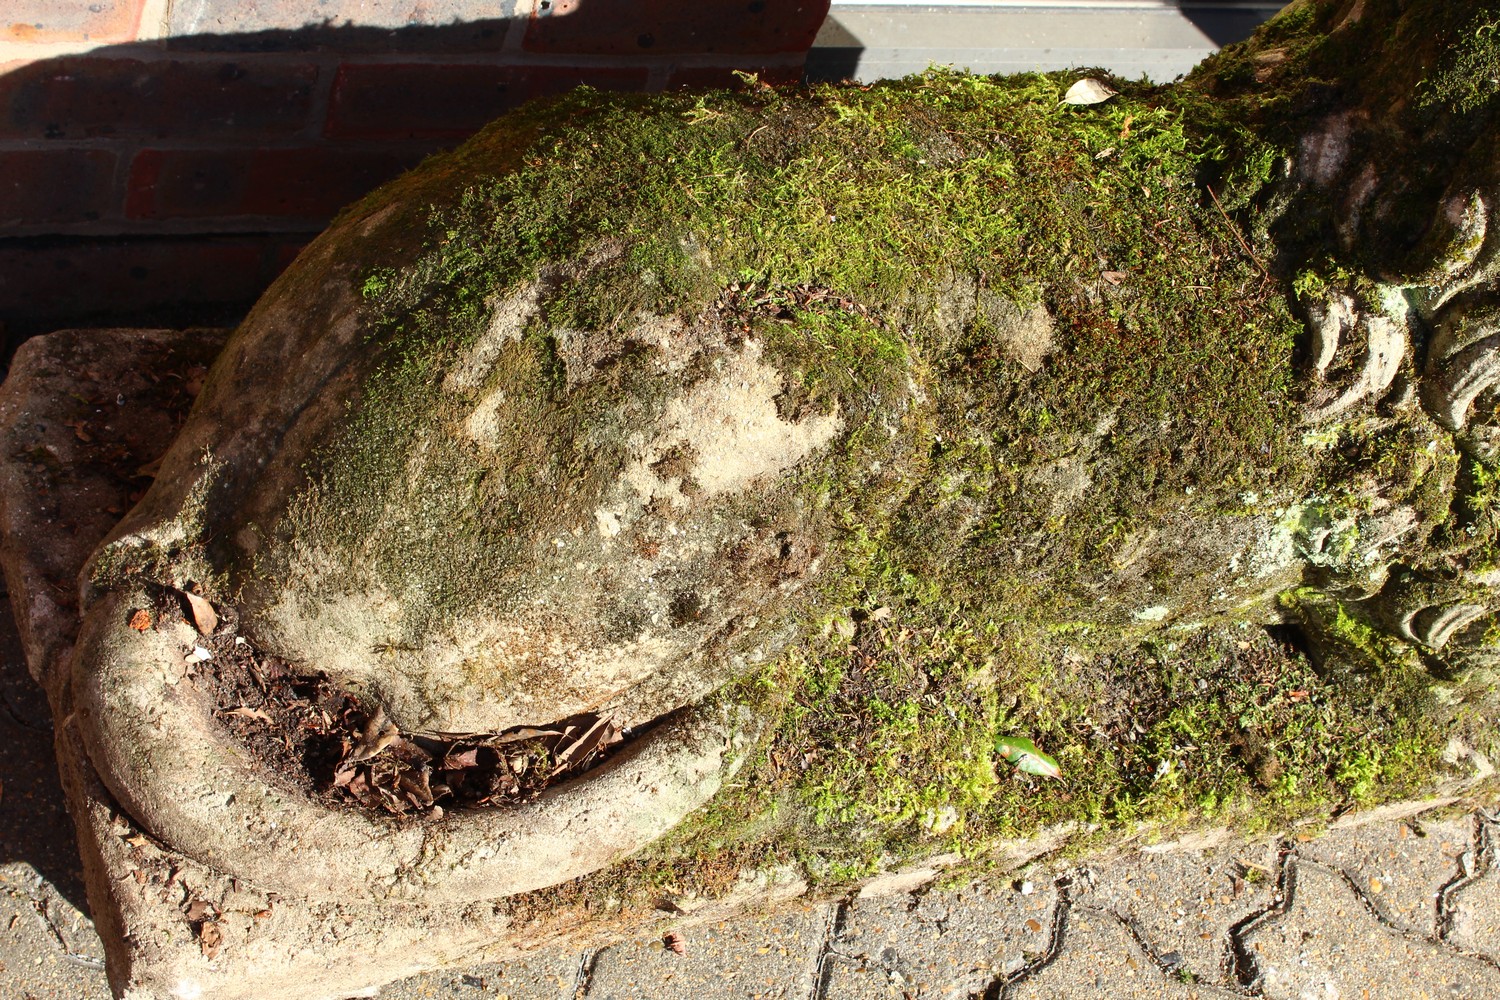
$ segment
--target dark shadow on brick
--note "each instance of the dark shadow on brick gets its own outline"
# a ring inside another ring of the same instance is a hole
[[[802,57],[826,14],[828,0],[666,0],[625,5],[608,0],[541,0],[535,16],[387,27],[328,23],[127,43],[28,64],[0,77],[0,326],[8,354],[26,337],[69,326],[147,326],[232,325],[338,209],[521,104],[585,85],[607,90],[737,87],[734,70],[754,72],[770,83],[794,83],[802,77]],[[251,28],[277,13],[278,4],[186,0],[171,11],[196,23],[204,10],[227,11]],[[447,14],[490,5],[453,0],[438,7]]]

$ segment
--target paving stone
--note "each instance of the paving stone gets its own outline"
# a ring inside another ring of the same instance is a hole
[[[1298,855],[1340,869],[1351,878],[1381,915],[1396,925],[1432,938],[1437,932],[1437,901],[1442,889],[1460,873],[1459,857],[1472,848],[1473,821],[1466,816],[1451,819],[1424,821],[1420,817],[1394,822],[1384,822],[1333,831],[1299,846]]]
[[[110,994],[104,973],[102,948],[88,917],[73,906],[27,864],[14,862],[0,866],[0,997],[17,1000],[108,1000]]]
[[[807,997],[811,991],[818,955],[826,935],[829,906],[803,904],[773,916],[746,915],[701,926],[684,927],[677,931],[683,950],[680,954],[664,946],[662,938],[640,939],[604,949],[595,956],[584,996],[589,1000],[771,1000]]]
[[[1226,1000],[1237,995],[1214,986],[1187,981],[1183,976],[1167,976],[1141,947],[1119,919],[1105,912],[1077,906],[1070,909],[1056,958],[1035,973],[1012,985],[1005,994],[1006,1000]]]
[[[0,583],[0,743],[7,752],[0,766],[0,923],[0,998],[11,1000],[103,1000],[109,996],[102,963],[103,948],[87,914],[76,844],[58,785],[47,704],[39,686],[28,674],[4,586]]]
[[[856,899],[846,908],[823,971],[829,1000],[899,997],[964,1000],[1048,951],[1057,896],[1050,887],[1035,891],[973,885],[963,889],[912,896]]]
[[[1500,962],[1500,860],[1495,856],[1500,844],[1500,824],[1488,824],[1484,832],[1488,844],[1487,861],[1480,870],[1478,857],[1470,856],[1469,863],[1477,869],[1473,879],[1455,888],[1449,896],[1449,908],[1452,919],[1448,940],[1462,948],[1485,955]]]
[[[1294,860],[1288,911],[1273,915],[1246,931],[1241,941],[1261,978],[1262,991],[1269,1000],[1339,1000],[1346,997],[1362,1000],[1471,1000],[1500,996],[1500,970],[1409,933],[1398,931],[1379,919],[1339,874],[1312,862]]]
[[[1159,959],[1172,967],[1188,970],[1201,982],[1229,982],[1229,934],[1231,927],[1273,904],[1278,847],[1273,840],[1210,852],[1182,851],[1137,854],[1088,869],[1088,877],[1075,879],[1071,898],[1079,903],[1109,911],[1132,922]]]
[[[3,15],[0,25],[0,40],[11,42],[64,42],[86,40],[95,44],[128,40],[134,36],[143,0],[95,0],[89,3],[59,3],[54,0],[8,0],[0,9]]]
[[[573,1000],[578,982],[581,956],[575,951],[553,950],[507,962],[477,964],[467,968],[452,969],[415,976],[383,987],[378,1000]]]

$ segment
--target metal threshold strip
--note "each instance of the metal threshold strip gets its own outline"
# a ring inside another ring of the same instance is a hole
[[[903,0],[835,0],[807,60],[809,80],[853,80],[864,83],[922,72],[930,66],[949,66],[986,74],[1060,70],[1078,67],[1101,68],[1127,78],[1165,82],[1183,74],[1219,47],[1244,38],[1282,6],[1274,0],[967,0],[938,3]]]

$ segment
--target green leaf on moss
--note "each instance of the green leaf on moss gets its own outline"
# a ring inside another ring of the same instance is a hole
[[[1020,771],[1052,778],[1061,778],[1061,770],[1056,760],[1038,749],[1032,741],[1023,737],[999,737],[996,742],[996,749],[1002,758],[1010,762]]]

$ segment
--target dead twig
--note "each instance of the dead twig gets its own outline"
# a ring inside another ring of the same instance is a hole
[[[1238,227],[1228,215],[1210,184],[1205,186],[1216,207],[1247,256],[1255,265],[1266,281],[1270,281],[1271,277],[1268,271],[1255,254],[1241,233]]]

